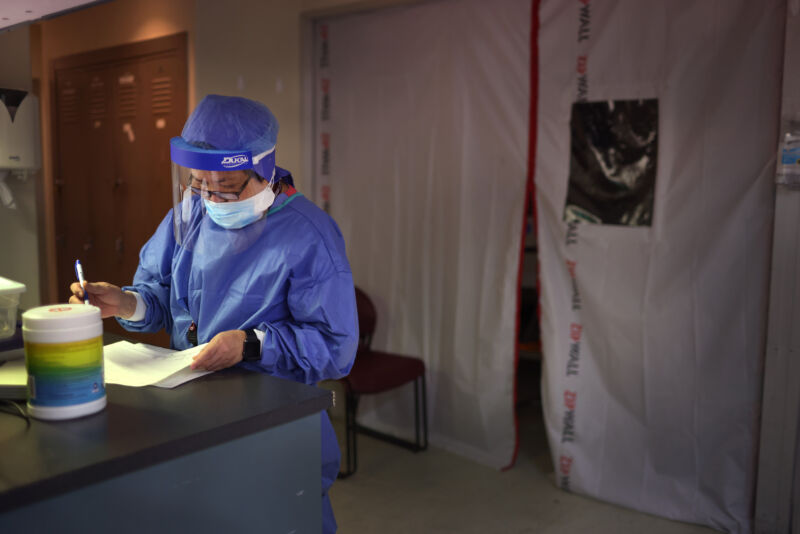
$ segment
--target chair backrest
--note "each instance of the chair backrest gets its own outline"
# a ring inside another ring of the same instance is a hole
[[[359,288],[355,287],[356,300],[359,328],[359,347],[369,348],[371,343],[376,326],[377,315],[375,307],[371,300],[366,293]]]

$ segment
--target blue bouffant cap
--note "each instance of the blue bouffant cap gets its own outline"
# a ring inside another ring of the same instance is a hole
[[[253,167],[260,176],[267,179],[272,179],[274,165],[274,152],[269,158],[263,155],[275,148],[279,126],[277,119],[267,107],[259,102],[241,97],[225,96],[212,94],[205,97],[197,106],[187,120],[181,134],[184,141],[198,148],[237,151],[250,151],[253,157]]]

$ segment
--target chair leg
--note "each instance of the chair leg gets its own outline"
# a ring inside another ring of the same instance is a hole
[[[415,452],[427,450],[428,444],[427,409],[425,376],[423,375],[414,381],[415,409],[415,425],[416,443]],[[419,397],[421,389],[422,406],[420,407]],[[420,440],[420,427],[422,427],[422,443]],[[421,413],[422,424],[420,424],[420,411]],[[419,386],[421,382],[421,388]]]
[[[357,424],[356,419],[359,396],[357,395],[351,395],[351,407],[350,425],[352,440],[352,470],[351,474],[357,470]]]
[[[360,433],[407,449],[416,452],[426,450],[428,446],[427,400],[426,393],[425,377],[423,375],[414,380],[414,404],[415,430],[416,440],[412,441],[403,439],[366,427],[355,422],[355,412],[353,412],[353,442],[355,442],[355,434]],[[422,436],[420,436],[420,414],[422,421]],[[421,383],[422,406],[420,406],[420,379]],[[344,474],[340,474],[340,479],[350,475]]]
[[[427,409],[426,387],[425,376],[423,373],[421,377],[422,393],[422,407],[423,429],[423,434],[424,442],[422,446],[421,450],[426,450],[428,447],[428,432]]]
[[[420,423],[419,400],[419,378],[414,380],[414,405],[415,427],[415,444],[416,442],[415,452],[421,450],[420,441]]]
[[[337,478],[343,479],[348,477],[355,473],[357,466],[356,416],[358,400],[358,396],[351,393],[347,392],[345,396],[345,420],[346,446],[345,457],[346,469],[338,473]]]

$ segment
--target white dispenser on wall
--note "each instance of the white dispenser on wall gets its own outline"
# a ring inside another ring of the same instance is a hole
[[[39,102],[37,97],[29,92],[18,90],[0,88],[0,205],[10,208],[16,207],[12,193],[6,181],[11,175],[23,180],[27,179],[29,174],[39,169],[41,165],[41,154],[39,124]]]

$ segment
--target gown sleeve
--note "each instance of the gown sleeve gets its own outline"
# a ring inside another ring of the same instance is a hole
[[[123,290],[137,292],[143,299],[146,305],[146,312],[143,320],[135,322],[117,318],[118,323],[128,331],[155,332],[165,328],[169,333],[172,323],[172,317],[170,311],[170,291],[172,263],[175,241],[172,224],[173,218],[171,209],[162,221],[154,234],[141,249],[139,262],[132,285],[122,287]]]
[[[263,331],[261,368],[273,375],[310,384],[326,379],[337,379],[348,374],[353,363],[358,342],[358,326],[353,279],[344,251],[344,243],[338,235],[335,241],[319,248],[311,255],[294,265],[293,273],[288,280],[287,304],[289,315],[281,320],[261,322],[256,328]]]

